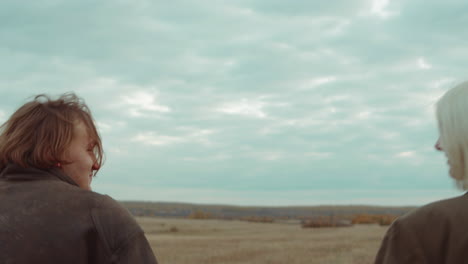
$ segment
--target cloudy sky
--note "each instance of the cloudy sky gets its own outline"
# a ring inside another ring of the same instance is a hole
[[[55,96],[72,90],[85,100],[93,112],[103,139],[107,156],[105,165],[93,183],[95,191],[108,194],[119,200],[139,200],[258,205],[373,204],[380,205],[417,205],[459,194],[448,175],[445,157],[433,149],[438,134],[434,117],[434,103],[448,89],[467,78],[466,70],[468,6],[463,0],[332,0],[328,1],[240,0],[233,1],[177,0],[28,1],[0,0],[0,120],[4,121],[22,104],[36,94],[45,93]]]

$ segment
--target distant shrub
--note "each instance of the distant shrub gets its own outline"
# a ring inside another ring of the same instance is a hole
[[[347,219],[330,216],[318,216],[320,217],[315,217],[307,219],[302,219],[301,224],[302,228],[315,228],[334,227],[347,227],[352,226],[352,221],[351,221]]]
[[[358,214],[353,217],[352,222],[354,224],[378,224],[383,226],[388,225],[389,225],[399,216],[391,215],[376,215],[362,214]]]
[[[392,224],[396,219],[397,217],[398,219],[398,216],[392,215],[383,215],[381,219],[379,221],[379,225],[383,226],[387,226]]]
[[[213,217],[211,213],[200,211],[196,210],[198,211],[194,211],[189,215],[188,216],[189,219],[212,219]]]
[[[374,215],[364,214],[358,214],[353,217],[352,222],[354,224],[373,224],[378,222],[378,220]]]
[[[251,216],[247,217],[244,217],[240,219],[249,222],[266,223],[273,223],[274,221],[275,220],[271,217],[263,216]]]
[[[172,226],[169,230],[171,232],[178,232],[179,230],[176,226]]]

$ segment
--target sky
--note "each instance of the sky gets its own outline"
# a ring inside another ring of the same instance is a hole
[[[167,1],[131,0],[74,1],[56,0],[32,1],[0,0],[0,121],[4,122],[20,106],[39,93],[55,96],[71,91],[82,97],[91,109],[102,137],[107,160],[93,182],[94,191],[110,195],[118,200],[132,200],[266,206],[339,204],[400,205],[418,205],[462,194],[449,177],[445,156],[433,148],[438,136],[433,106],[444,92],[467,78],[466,57],[468,50],[466,31],[468,4],[461,0],[332,0],[328,1],[238,0],[234,1],[178,0]]]

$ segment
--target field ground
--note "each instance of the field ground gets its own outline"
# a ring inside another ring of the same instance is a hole
[[[148,239],[158,259],[160,264],[192,264],[196,263],[211,264],[244,264],[248,263],[257,264],[316,264],[361,264],[372,263],[381,241],[387,228],[376,225],[357,225],[350,227],[335,228],[303,229],[299,224],[283,223],[254,223],[239,221],[217,220],[198,220],[138,217],[137,220],[145,231]]]

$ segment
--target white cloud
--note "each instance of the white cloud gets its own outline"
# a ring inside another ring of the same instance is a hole
[[[183,138],[185,142],[192,142],[206,145],[210,145],[214,142],[210,139],[211,136],[218,132],[218,131],[211,129],[202,129],[191,127],[180,127],[176,129],[184,133],[184,134]]]
[[[275,161],[281,159],[283,156],[283,154],[278,152],[265,152],[260,155],[260,158],[267,161]]]
[[[170,65],[174,69],[185,72],[191,75],[202,74],[202,75],[208,72],[212,74],[216,74],[223,73],[227,71],[237,64],[237,60],[231,57],[225,58],[227,57],[222,58],[212,57],[204,55],[199,54],[195,52],[191,51],[180,55],[176,57]]]
[[[350,95],[346,94],[338,94],[340,95],[335,95],[327,96],[323,101],[328,104],[335,103],[344,103],[351,102],[355,103],[359,101],[359,100],[360,99],[355,96]]]
[[[417,63],[419,68],[422,69],[431,69],[432,67],[432,65],[427,62],[425,58],[421,57],[422,58],[418,58]]]
[[[77,90],[80,92],[90,92],[103,91],[107,92],[114,91],[118,91],[122,89],[123,88],[137,88],[119,83],[117,79],[109,77],[98,77],[91,79],[87,80],[82,84],[78,86]]]
[[[434,88],[426,88],[419,91],[411,92],[407,92],[404,99],[402,100],[401,104],[411,106],[406,110],[413,112],[412,115],[408,115],[405,119],[405,123],[411,126],[415,126],[428,124],[432,123],[435,119],[435,107],[436,103],[446,91],[448,89]]]
[[[416,74],[417,71],[424,70],[428,70],[433,68],[433,65],[428,62],[426,58],[422,57],[419,57],[409,56],[405,58],[394,59],[396,60],[392,63],[387,65],[385,71],[389,72],[405,74],[408,74],[408,72],[412,72]]]
[[[184,139],[179,137],[170,136],[164,135],[159,135],[153,132],[141,132],[143,133],[139,133],[130,140],[132,141],[150,145],[159,146],[168,145],[178,143],[184,141]]]
[[[331,83],[337,80],[338,79],[334,76],[322,76],[324,77],[320,77],[312,79],[301,81],[301,83],[299,85],[299,89],[303,90],[304,89],[312,89],[325,84]]]
[[[101,134],[108,134],[106,135],[114,134],[118,131],[120,131],[124,128],[126,127],[127,123],[124,121],[118,120],[120,121],[108,120],[105,121],[99,120],[97,121],[96,122],[96,126],[98,130]]]
[[[134,83],[123,82],[113,77],[94,77],[85,81],[77,86],[77,91],[88,95],[89,100],[86,100],[93,109],[119,110],[119,118],[122,118],[122,112],[126,115],[133,117],[149,117],[163,114],[171,112],[171,108],[159,102],[158,92],[154,86],[147,86]],[[174,79],[157,82],[169,86],[181,84],[181,81]],[[105,132],[105,125],[102,127]]]
[[[398,132],[385,131],[380,134],[380,137],[385,140],[392,140],[396,139],[400,137],[400,133]]]
[[[224,103],[219,107],[215,110],[227,114],[235,115],[239,115],[258,118],[264,118],[268,115],[262,110],[266,104],[265,102],[253,100],[243,99],[241,101]]]
[[[199,156],[193,157],[195,156],[182,157],[181,159],[185,161],[204,162],[210,162],[210,163],[214,161],[222,161],[227,160],[232,158],[233,157],[229,154],[225,153],[219,153],[217,154],[208,156],[208,155]]]
[[[439,89],[443,88],[445,89],[451,87],[455,85],[455,80],[454,78],[446,77],[444,78],[442,78],[432,81],[429,83],[429,87],[433,88],[434,89]]]
[[[396,158],[404,160],[406,162],[410,163],[414,165],[420,165],[423,161],[423,157],[420,155],[415,151],[411,150],[409,150],[405,151],[399,152],[394,155],[395,157]]]
[[[329,158],[334,154],[330,152],[307,152],[306,151],[305,156],[310,157],[314,159],[320,159],[318,160]]]
[[[259,15],[255,13],[252,9],[248,8],[241,7],[227,6],[223,6],[224,12],[225,10],[226,15],[229,15],[237,17],[251,17],[254,15]]]
[[[270,44],[273,48],[276,48],[282,50],[291,50],[295,48],[291,45],[287,43],[283,42],[274,42]]]
[[[315,50],[305,49],[298,49],[294,56],[297,61],[307,63],[312,63],[317,66],[316,70],[319,70],[321,64],[329,64],[326,62],[333,62],[334,67],[339,67],[341,66],[346,67],[350,65],[358,65],[361,59],[354,54],[347,53],[339,50],[340,49],[324,48],[320,48]],[[347,72],[341,72],[346,74],[340,75],[340,80],[345,79],[341,76],[345,76],[347,80],[348,79],[362,79],[366,77],[367,72],[362,71],[354,74]],[[338,77],[333,75],[331,76],[322,76],[317,78],[336,78]],[[335,74],[338,71],[334,71]]]
[[[130,115],[137,117],[146,116],[152,113],[166,113],[172,111],[168,106],[162,105],[157,103],[157,97],[155,94],[145,91],[137,91],[139,92],[134,92],[129,95],[125,95],[121,96],[122,102],[129,107],[128,112],[129,110]]]
[[[368,110],[364,110],[366,111],[361,111],[356,114],[355,117],[356,119],[361,120],[365,120],[369,119],[372,115],[372,112]]]
[[[351,21],[349,20],[340,20],[342,21],[338,21],[329,31],[330,34],[333,35],[338,35],[342,34],[345,30],[347,28],[351,25]]]
[[[140,27],[147,30],[151,32],[168,32],[176,30],[176,27],[173,25],[161,20],[155,19],[155,17],[149,16],[137,16],[133,18],[135,19],[134,23],[138,23]]]
[[[110,151],[111,153],[120,155],[123,154],[128,154],[128,153],[125,149],[118,147],[112,146],[114,147],[110,147],[109,149],[109,153]]]
[[[112,130],[112,126],[110,124],[103,122],[97,121],[96,124],[97,129],[102,133],[106,133]]]
[[[402,151],[404,152],[397,153],[396,156],[399,157],[404,158],[408,158],[408,157],[410,158],[415,157],[415,152],[413,151]]]
[[[395,13],[389,11],[387,8],[390,2],[390,0],[372,0],[372,4],[370,12],[372,13],[370,14],[376,15],[379,17],[383,18],[387,18],[395,14]]]
[[[209,129],[203,129],[189,128],[184,127],[176,129],[185,133],[181,135],[175,136],[171,136],[159,134],[152,131],[141,132],[136,134],[130,141],[156,146],[170,145],[174,144],[185,143],[195,143],[207,145],[212,144],[212,142],[209,137],[217,132]]]
[[[374,163],[379,163],[384,165],[388,165],[393,163],[393,160],[389,159],[387,156],[379,154],[374,153],[370,153],[364,156],[371,162]]]

